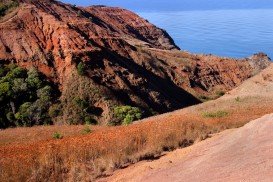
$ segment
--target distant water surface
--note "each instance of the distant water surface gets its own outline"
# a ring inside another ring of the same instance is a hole
[[[273,59],[273,9],[257,9],[255,10],[219,10],[197,11],[160,12],[140,12],[139,15],[147,19],[152,23],[166,30],[171,35],[175,42],[182,50],[186,50],[195,53],[213,54],[223,56],[238,58],[247,57],[258,52],[265,52]]]

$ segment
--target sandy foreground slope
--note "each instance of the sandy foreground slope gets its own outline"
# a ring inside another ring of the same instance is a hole
[[[273,177],[273,122],[273,113],[251,122],[241,128],[225,131],[209,139],[187,148],[174,151],[155,161],[139,163],[124,170],[120,170],[113,176],[108,179],[101,180],[103,181],[152,181],[156,182],[163,181],[184,181],[240,181],[272,181]]]

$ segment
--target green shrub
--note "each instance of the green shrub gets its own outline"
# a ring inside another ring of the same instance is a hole
[[[225,92],[223,91],[218,91],[217,90],[216,95],[220,97],[225,95]]]
[[[89,101],[88,103],[87,99],[76,98],[75,97],[74,102],[77,106],[83,110],[88,108],[89,106]]]
[[[86,71],[86,65],[82,62],[80,62],[77,66],[77,68],[78,74],[82,76],[85,75]]]
[[[0,67],[0,77],[1,77],[5,76],[6,72],[6,69],[2,67]]]
[[[158,115],[159,113],[155,111],[151,108],[149,108],[149,115],[152,116]]]
[[[123,124],[124,125],[128,125],[132,123],[133,121],[138,120],[142,118],[142,113],[141,109],[137,108],[138,107],[126,106],[119,106],[114,108],[114,114],[115,116],[118,120],[118,122]]]
[[[60,116],[62,112],[61,111],[61,106],[59,104],[55,104],[53,105],[49,108],[48,113],[51,118],[54,118]]]
[[[46,85],[46,86],[42,88],[37,90],[37,97],[42,100],[44,101],[48,101],[52,99],[52,88],[48,85]]]
[[[98,123],[95,119],[90,116],[85,116],[84,119],[85,124],[90,125],[96,125]]]
[[[19,2],[16,0],[9,0],[11,1],[1,2],[0,3],[0,17],[5,15],[8,11],[9,10],[15,7],[18,7],[19,6]]]
[[[199,99],[204,102],[211,100],[211,98],[207,96],[203,95],[199,96]]]
[[[15,94],[21,94],[22,92],[26,92],[28,90],[28,86],[24,78],[14,78],[12,84],[13,84],[12,89]]]
[[[3,82],[5,83],[0,83],[0,94],[1,98],[3,96],[10,96],[11,94],[11,87],[9,82]]]
[[[82,129],[82,134],[88,134],[92,132],[92,131],[89,126],[85,126],[83,130]]]
[[[123,120],[122,125],[126,125],[133,124],[131,123],[135,120],[134,119],[132,115],[126,115],[126,116]]]
[[[4,68],[5,68],[7,72],[10,71],[11,71],[16,68],[17,68],[17,65],[12,63],[9,64],[5,65],[4,64]]]
[[[236,102],[240,102],[241,101],[240,97],[236,97],[235,100]]]
[[[62,139],[64,137],[58,132],[56,132],[52,135],[53,139]]]
[[[32,103],[30,102],[25,102],[27,103],[23,103],[19,108],[19,111],[15,114],[15,118],[18,120],[16,125],[19,126],[31,126],[31,120],[29,116],[30,116],[30,112],[29,108],[31,107]]]
[[[220,118],[228,116],[229,113],[225,111],[218,111],[214,112],[205,112],[201,115],[203,115],[203,117],[208,118]]]
[[[75,119],[69,118],[67,123],[70,125],[74,125],[78,124],[78,121],[73,120]]]
[[[11,82],[13,79],[18,78],[22,78],[26,77],[26,70],[23,69],[18,67],[14,67],[16,68],[11,69],[6,75],[4,80],[7,81]]]
[[[15,117],[13,113],[11,112],[10,112],[6,114],[6,118],[11,122],[14,122],[15,121]]]

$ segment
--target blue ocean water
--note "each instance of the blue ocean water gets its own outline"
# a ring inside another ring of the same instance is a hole
[[[221,56],[240,58],[247,57],[258,52],[263,52],[267,54],[273,59],[273,9],[249,9],[241,10],[235,9],[237,10],[208,10],[186,11],[182,11],[162,12],[158,11],[154,12],[139,12],[138,14],[157,26],[164,29],[169,33],[176,43],[182,50],[186,50],[195,53],[213,54]]]

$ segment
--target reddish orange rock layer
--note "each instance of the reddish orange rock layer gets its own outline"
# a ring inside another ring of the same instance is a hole
[[[214,96],[216,91],[227,91],[239,85],[245,80],[266,67],[270,64],[269,58],[263,54],[258,54],[247,59],[239,60],[224,58],[208,55],[194,55],[180,51],[168,34],[163,30],[156,27],[132,12],[119,8],[96,6],[81,8],[50,0],[31,1],[27,0],[20,0],[20,6],[11,13],[0,19],[0,61],[13,62],[24,67],[36,67],[59,85],[62,92],[62,101],[65,106],[64,115],[70,116],[77,115],[75,111],[69,109],[72,98],[80,95],[90,98],[90,102],[104,111],[98,119],[110,121],[111,109],[112,105],[122,105],[126,104],[138,106],[147,109],[152,109],[161,113],[199,103],[199,96]],[[85,62],[89,67],[86,76],[79,76],[76,71],[76,65],[80,62]]]

